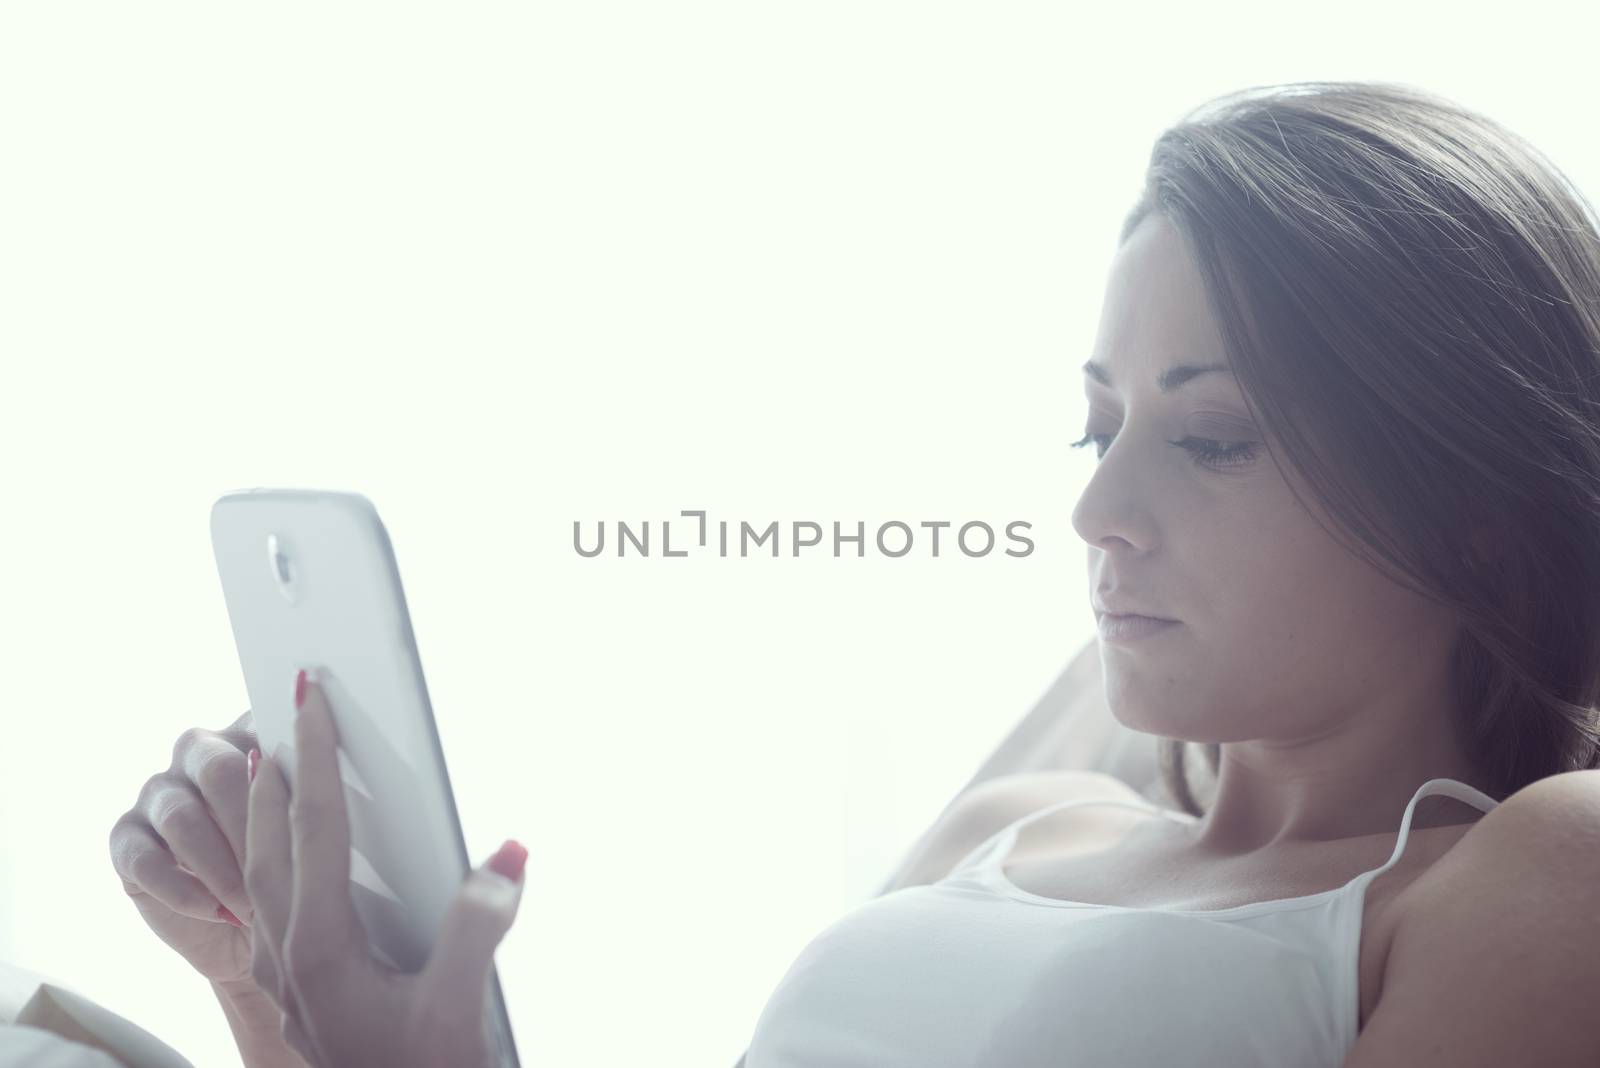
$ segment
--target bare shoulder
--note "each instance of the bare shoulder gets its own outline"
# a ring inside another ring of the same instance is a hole
[[[984,781],[966,789],[949,806],[925,838],[923,846],[893,888],[936,882],[947,875],[963,858],[997,832],[1030,813],[1057,803],[1079,799],[1126,800],[1148,803],[1131,785],[1109,774],[1086,769],[1051,769],[1004,774]]]
[[[1546,843],[1557,840],[1568,841],[1568,836],[1576,834],[1593,836],[1600,833],[1600,768],[1565,772],[1549,776],[1531,783],[1512,794],[1483,819],[1474,830],[1489,824],[1491,818],[1497,818],[1502,826],[1495,837],[1506,837],[1511,831],[1536,833]]]
[[[1588,1022],[1600,993],[1600,930],[1594,923],[1594,886],[1600,883],[1600,769],[1550,775],[1512,794],[1472,826],[1445,855],[1407,887],[1382,975],[1381,994],[1346,1063],[1346,1068],[1374,1068],[1405,1063],[1448,1063],[1464,1066],[1533,1063],[1555,1065],[1600,1063],[1600,1037]]]
[[[1600,769],[1560,773],[1535,781],[1515,792],[1475,822],[1440,859],[1415,879],[1398,901],[1396,934],[1431,926],[1434,917],[1454,915],[1455,908],[1447,903],[1467,898],[1482,898],[1486,892],[1513,893],[1529,908],[1544,898],[1559,898],[1600,873]]]
[[[1564,772],[1540,779],[1514,792],[1471,826],[1447,853],[1416,880],[1410,896],[1427,901],[1465,892],[1471,888],[1513,881],[1522,894],[1539,894],[1543,886],[1557,892],[1576,867],[1583,874],[1592,874],[1600,856],[1600,769]],[[1582,855],[1568,858],[1569,851],[1577,851]],[[1424,906],[1409,911],[1425,911]]]

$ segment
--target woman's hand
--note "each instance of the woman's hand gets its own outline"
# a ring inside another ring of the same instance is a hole
[[[315,1068],[435,1068],[487,1068],[498,1062],[486,1024],[493,953],[514,919],[520,901],[526,849],[510,841],[486,864],[470,872],[452,904],[427,963],[416,975],[392,969],[374,958],[350,895],[350,834],[337,758],[337,732],[322,689],[303,672],[296,682],[296,785],[292,798],[283,774],[271,758],[251,752],[244,881],[255,912],[252,971],[258,985],[273,995],[284,1014],[284,1038]]]
[[[117,819],[108,839],[112,861],[129,896],[151,929],[205,977],[227,990],[240,991],[250,987],[249,901],[243,881],[247,799],[246,754],[257,745],[251,713],[247,712],[221,732],[192,727],[177,739],[169,768],[145,781],[135,805]]]

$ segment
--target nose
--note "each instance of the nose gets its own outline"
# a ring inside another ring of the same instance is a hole
[[[1073,528],[1091,549],[1109,551],[1150,550],[1157,542],[1156,525],[1149,506],[1157,487],[1145,484],[1150,475],[1148,470],[1142,475],[1130,461],[1132,455],[1126,447],[1119,450],[1115,441],[1099,462],[1072,510],[1071,521]]]

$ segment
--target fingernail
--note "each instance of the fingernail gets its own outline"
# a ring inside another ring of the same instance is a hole
[[[248,755],[247,762],[248,771],[247,776],[248,781],[252,782],[256,774],[261,754],[258,747],[253,747]]]
[[[522,874],[528,854],[527,849],[514,840],[506,840],[500,848],[488,861],[488,868],[513,881],[518,880]]]
[[[243,927],[242,922],[229,910],[223,905],[219,904],[216,911],[216,915],[220,918],[232,924],[237,927]]]
[[[301,668],[298,672],[295,680],[294,693],[294,706],[298,710],[303,704],[307,675],[305,669]]]

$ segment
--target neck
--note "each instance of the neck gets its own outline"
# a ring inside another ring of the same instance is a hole
[[[1484,789],[1484,778],[1461,747],[1450,711],[1441,702],[1422,714],[1389,708],[1361,717],[1348,717],[1322,736],[1288,742],[1263,740],[1223,743],[1215,794],[1197,828],[1194,846],[1204,854],[1235,856],[1307,843],[1333,841],[1396,833],[1407,805],[1423,781],[1447,776]],[[1431,823],[1415,812],[1412,827],[1460,823],[1467,817],[1451,808],[1431,810]]]

